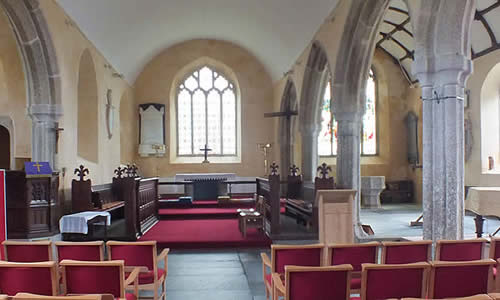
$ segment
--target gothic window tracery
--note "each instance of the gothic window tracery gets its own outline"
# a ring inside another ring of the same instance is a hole
[[[221,73],[208,66],[203,66],[192,73],[178,86],[177,101],[177,155],[182,156],[203,156],[204,152],[200,150],[206,145],[212,150],[208,156],[237,156],[237,97],[235,85]]]

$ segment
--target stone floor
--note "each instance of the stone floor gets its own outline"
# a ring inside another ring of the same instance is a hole
[[[262,278],[262,267],[259,253],[263,251],[269,252],[265,249],[243,250],[181,251],[172,251],[169,257],[169,273],[167,281],[167,299],[172,300],[188,300],[195,299],[210,300],[214,299],[221,300],[258,300],[265,299],[264,284]],[[416,219],[421,213],[421,208],[415,205],[398,205],[396,206],[385,206],[381,209],[373,210],[362,210],[361,219],[364,224],[370,224],[373,228],[377,237],[383,238],[394,237],[422,237],[422,228],[408,226],[409,222]],[[473,216],[467,215],[465,219],[465,232],[467,237],[473,237],[475,231],[474,226]],[[495,219],[486,219],[485,224],[485,232],[492,233],[500,225],[500,221]],[[286,232],[292,232],[295,226],[299,226],[288,220]],[[292,241],[284,240],[279,243],[302,243],[315,242],[310,240]]]

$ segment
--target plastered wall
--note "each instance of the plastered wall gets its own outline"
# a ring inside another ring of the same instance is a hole
[[[6,15],[0,9],[0,117],[11,118],[13,125],[13,133],[11,133],[14,143],[14,157],[20,159],[31,157],[31,119],[26,116],[27,99],[26,92],[25,79],[22,60],[17,48],[17,42]]]
[[[201,58],[206,57],[210,60],[219,62],[231,70],[236,78],[241,93],[241,163],[219,163],[203,164],[200,157],[200,163],[176,164],[171,163],[168,154],[161,158],[141,158],[135,155],[135,159],[144,174],[148,176],[159,176],[164,177],[182,173],[199,172],[203,173],[212,172],[227,172],[236,173],[240,176],[262,176],[264,172],[264,157],[257,147],[257,143],[268,143],[274,141],[273,120],[263,118],[264,113],[273,111],[273,87],[271,78],[265,68],[251,53],[236,45],[223,41],[201,39],[184,42],[165,50],[150,62],[146,66],[134,84],[134,96],[137,104],[152,102],[165,104],[166,112],[166,136],[167,146],[171,147],[169,142],[174,130],[170,125],[171,101],[175,101],[175,93],[171,91],[176,88],[174,81],[184,67]],[[138,114],[136,113],[133,124],[138,123]]]
[[[500,76],[495,70],[500,62],[500,51],[497,50],[473,61],[474,66],[473,73],[470,77],[467,83],[467,88],[470,89],[469,106],[465,110],[465,118],[471,119],[472,127],[472,150],[470,158],[465,164],[465,186],[500,186],[500,172],[496,171],[492,172],[488,172],[487,168],[488,164],[488,156],[494,156],[496,167],[500,162],[497,158],[494,152],[486,151],[489,149],[483,149],[487,143],[494,141],[498,145],[499,136],[491,134],[492,128],[498,128],[499,120],[499,115],[488,115],[488,105],[495,105],[492,101],[497,96],[497,104],[500,96]],[[497,87],[485,85],[485,81],[491,81],[498,84]],[[498,111],[497,105],[494,110]]]

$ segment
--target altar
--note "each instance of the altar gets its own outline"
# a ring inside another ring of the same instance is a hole
[[[498,201],[500,194],[500,187],[471,187],[467,193],[467,197],[465,201],[465,210],[473,212],[476,216],[475,220],[476,226],[476,232],[478,237],[482,237],[483,229],[484,216],[490,216],[500,218],[500,204]]]
[[[193,183],[193,189],[192,193],[193,201],[202,200],[215,200],[219,196],[227,195],[227,185],[220,184],[222,183],[220,182],[233,181],[237,178],[235,173],[199,173],[197,174],[176,174],[174,178],[175,182],[183,182],[188,181]]]

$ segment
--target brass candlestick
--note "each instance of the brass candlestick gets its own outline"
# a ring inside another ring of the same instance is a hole
[[[264,157],[264,175],[267,176],[268,174],[268,155],[269,149],[273,148],[271,143],[259,143],[258,146],[261,152],[263,153]]]

